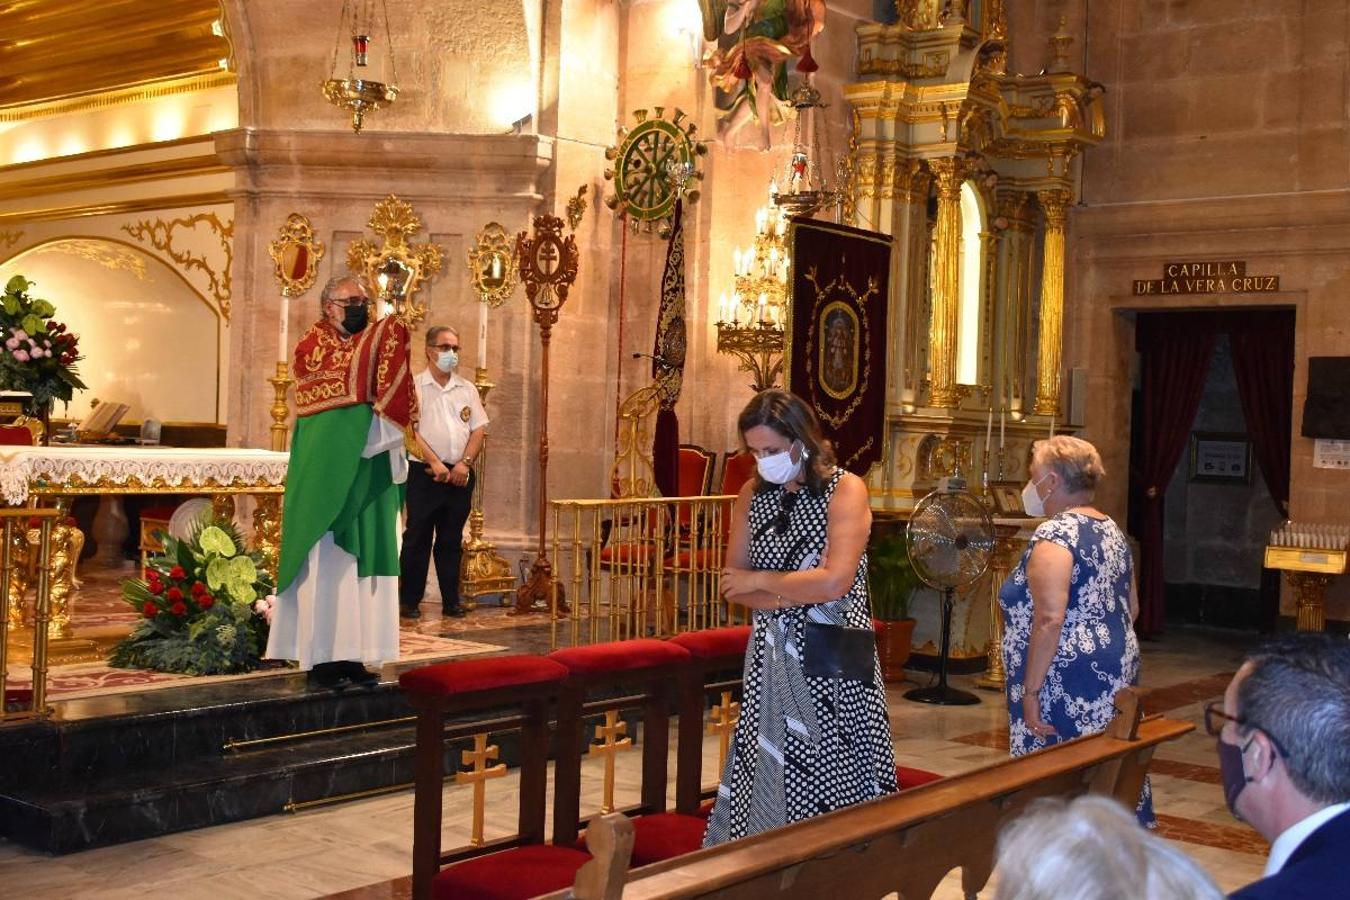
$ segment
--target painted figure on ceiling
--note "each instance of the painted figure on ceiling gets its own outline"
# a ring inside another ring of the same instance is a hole
[[[710,57],[711,81],[718,90],[717,106],[725,112],[718,122],[717,136],[725,145],[735,146],[738,133],[753,121],[759,124],[753,144],[766,151],[771,147],[770,125],[782,122],[788,91],[786,60],[800,56],[796,69],[807,74],[819,68],[810,54],[810,41],[825,27],[825,0],[700,0],[705,39],[718,45]]]

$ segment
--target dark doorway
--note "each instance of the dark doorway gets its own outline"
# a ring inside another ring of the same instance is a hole
[[[1166,622],[1197,623],[1259,631],[1273,631],[1278,613],[1279,574],[1262,568],[1262,554],[1268,533],[1287,516],[1292,407],[1294,310],[1258,310],[1138,314],[1135,325],[1140,379],[1133,398],[1129,526],[1139,541],[1140,633],[1162,632]]]

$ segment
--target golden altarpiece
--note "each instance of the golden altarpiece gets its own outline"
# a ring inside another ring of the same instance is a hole
[[[888,376],[885,460],[869,476],[873,508],[902,516],[944,476],[960,474],[987,497],[996,514],[1016,514],[997,499],[999,483],[1024,480],[1031,443],[1063,427],[1062,368],[1066,214],[1075,201],[1076,157],[1105,137],[1100,85],[1068,69],[1070,38],[1062,28],[1050,38],[1045,69],[1036,75],[1009,74],[1007,25],[1002,0],[973,4],[900,0],[898,24],[858,26],[858,79],[842,89],[853,110],[851,224],[891,234],[894,242],[889,342],[895,364]],[[1016,523],[999,526],[1003,551],[954,626],[953,659],[983,657],[991,629],[998,628],[982,598],[1000,584],[1016,557]],[[927,612],[919,604],[916,645],[925,650]]]

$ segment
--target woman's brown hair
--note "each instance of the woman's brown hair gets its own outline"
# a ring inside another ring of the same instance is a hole
[[[833,449],[823,435],[817,418],[807,405],[795,395],[781,389],[769,389],[759,393],[747,404],[738,417],[737,426],[743,449],[747,449],[744,436],[747,431],[758,426],[768,427],[790,441],[800,441],[806,450],[807,456],[804,477],[807,488],[817,494],[823,493],[828,476],[832,473],[835,463]],[[763,481],[756,470],[754,477],[754,491],[770,489],[778,486]]]

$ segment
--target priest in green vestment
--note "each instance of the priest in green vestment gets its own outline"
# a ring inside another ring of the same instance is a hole
[[[379,675],[365,668],[398,658],[398,523],[407,468],[404,440],[414,427],[417,407],[407,327],[393,315],[369,324],[369,292],[361,280],[349,276],[330,279],[320,296],[321,319],[307,330],[296,346],[293,365],[297,414],[283,505],[283,530],[275,604],[266,656],[297,661],[323,687],[375,682]]]

